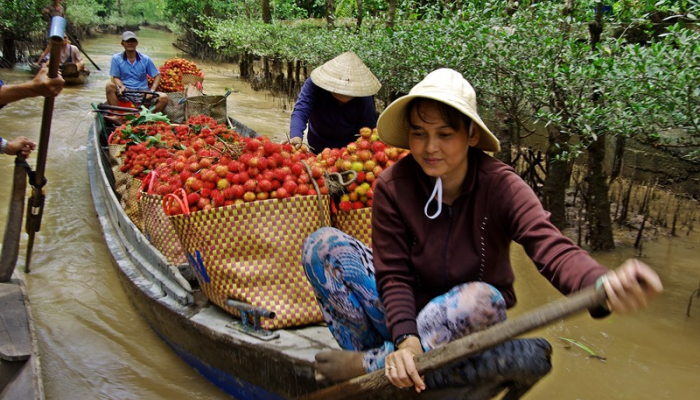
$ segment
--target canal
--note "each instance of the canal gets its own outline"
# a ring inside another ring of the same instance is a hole
[[[90,103],[103,102],[111,55],[121,50],[119,35],[103,35],[81,42],[84,48],[102,71],[85,61],[93,72],[86,86],[66,88],[56,100],[47,168],[47,198],[41,230],[37,235],[30,274],[25,275],[38,331],[45,388],[47,399],[224,399],[229,398],[210,384],[176,356],[136,313],[119,284],[92,205],[86,167],[86,134],[92,119]],[[700,233],[683,231],[677,238],[662,237],[644,244],[643,260],[658,270],[667,291],[646,310],[633,315],[594,320],[585,314],[550,325],[529,335],[547,338],[554,348],[553,371],[524,397],[528,400],[542,399],[681,400],[697,398],[700,388],[700,300],[695,300],[690,317],[685,316],[690,294],[700,286]],[[233,88],[227,104],[231,115],[260,133],[282,141],[288,130],[290,105],[261,92],[252,91],[248,84],[239,80],[236,66],[193,60],[205,71],[204,92],[217,96]],[[561,296],[539,274],[519,247],[512,250],[520,304],[508,313],[513,316]],[[6,106],[0,114],[3,137],[26,136],[38,141],[43,99],[29,99]],[[179,54],[172,44],[174,35],[151,29],[138,30],[139,50],[151,56],[157,65]],[[633,249],[622,248],[612,252],[593,255],[605,265],[615,266],[636,253]],[[13,158],[0,157],[0,172],[5,178],[5,190],[0,191],[0,204],[8,204]],[[28,67],[20,66],[12,71],[0,70],[0,77],[8,83],[19,82],[31,78]],[[604,363],[576,347],[568,347],[559,337],[571,338],[585,344],[606,359]],[[26,242],[24,234],[18,269],[22,275]],[[0,209],[0,224],[5,225],[6,209]],[[33,166],[35,155],[29,161]]]

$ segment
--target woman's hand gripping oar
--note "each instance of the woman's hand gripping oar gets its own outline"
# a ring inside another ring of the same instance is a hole
[[[472,356],[508,340],[558,320],[584,311],[602,306],[606,300],[606,293],[603,287],[596,288],[591,286],[569,296],[552,302],[481,331],[472,334],[425,353],[416,358],[416,366],[420,375],[424,375],[445,366]],[[391,385],[389,381],[384,374],[384,370],[379,370],[321,390],[300,398],[304,400],[334,400],[358,398],[369,393],[383,389]]]
[[[40,230],[42,216],[45,198],[43,187],[45,183],[45,172],[52,118],[54,106],[54,97],[46,97],[44,102],[35,176],[35,181],[36,185],[33,185],[32,194],[28,202],[26,224],[26,231],[29,236],[25,266],[26,273],[30,271],[31,257],[34,241],[35,233]],[[49,35],[51,44],[51,55],[48,68],[48,78],[54,78],[58,76],[60,54],[65,28],[65,19],[61,17],[53,17]]]

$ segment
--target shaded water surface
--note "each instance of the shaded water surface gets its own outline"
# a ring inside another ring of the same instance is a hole
[[[26,278],[41,344],[44,381],[48,399],[224,399],[228,397],[207,382],[176,356],[135,312],[119,285],[93,209],[85,162],[86,133],[91,119],[89,103],[103,101],[104,84],[108,78],[110,55],[121,50],[117,34],[82,42],[86,51],[103,71],[94,71],[87,86],[66,89],[56,101],[47,168],[47,199],[41,231],[37,234],[31,272]],[[664,295],[646,310],[633,316],[614,316],[596,321],[584,314],[539,330],[531,335],[545,337],[554,346],[553,371],[527,395],[525,399],[672,399],[676,400],[695,399],[700,391],[700,299],[696,300],[689,319],[685,314],[689,296],[700,284],[700,234],[646,242],[644,260],[658,269],[666,287]],[[235,66],[197,62],[205,73],[205,94],[223,94],[228,87],[236,90],[228,99],[228,107],[231,114],[260,133],[281,139],[288,128],[289,113],[265,94],[251,91],[246,83],[237,80]],[[513,250],[519,305],[509,312],[511,316],[558,298],[559,294],[542,278],[517,246]],[[1,136],[10,137],[23,134],[38,141],[43,100],[29,99],[8,106],[0,112]],[[162,32],[145,29],[138,32],[141,50],[153,57],[157,65],[178,54],[170,44],[174,38]],[[0,156],[0,174],[5,177],[4,190],[0,190],[0,222],[4,227],[13,159]],[[614,252],[594,255],[604,264],[612,266],[633,255],[633,250],[622,249]],[[565,346],[559,336],[578,340],[606,358],[606,363],[590,357],[582,350]],[[0,70],[0,77],[8,82],[19,82],[30,78],[28,68],[12,71]],[[26,240],[24,236],[18,269],[23,269]]]

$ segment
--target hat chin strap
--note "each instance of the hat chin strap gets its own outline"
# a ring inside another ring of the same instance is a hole
[[[443,193],[442,186],[442,181],[440,177],[437,177],[435,185],[433,191],[424,208],[424,214],[430,219],[434,219],[438,217],[441,213],[442,209],[442,197]],[[437,200],[437,211],[432,215],[428,215],[428,208],[430,204],[433,200]]]

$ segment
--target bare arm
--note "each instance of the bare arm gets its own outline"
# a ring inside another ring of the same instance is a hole
[[[112,79],[114,83],[117,87],[117,93],[120,94],[126,89],[121,79],[115,76],[113,76]]]
[[[37,62],[37,63],[41,63],[44,58],[49,54],[50,50],[50,45],[47,45],[45,49],[38,59]]]
[[[159,86],[159,84],[161,80],[161,76],[159,73],[154,79],[154,81],[151,87],[151,91],[155,92]]]
[[[32,80],[23,83],[15,84],[6,84],[0,87],[0,104],[6,104],[29,97],[34,97],[38,96],[51,97],[57,96],[63,88],[65,81],[60,76],[49,80],[47,75],[48,69],[44,66]]]
[[[28,158],[32,150],[36,149],[36,143],[27,138],[23,136],[20,136],[11,141],[8,141],[4,149],[4,153],[10,155],[16,155],[20,153],[24,156],[25,159]]]

